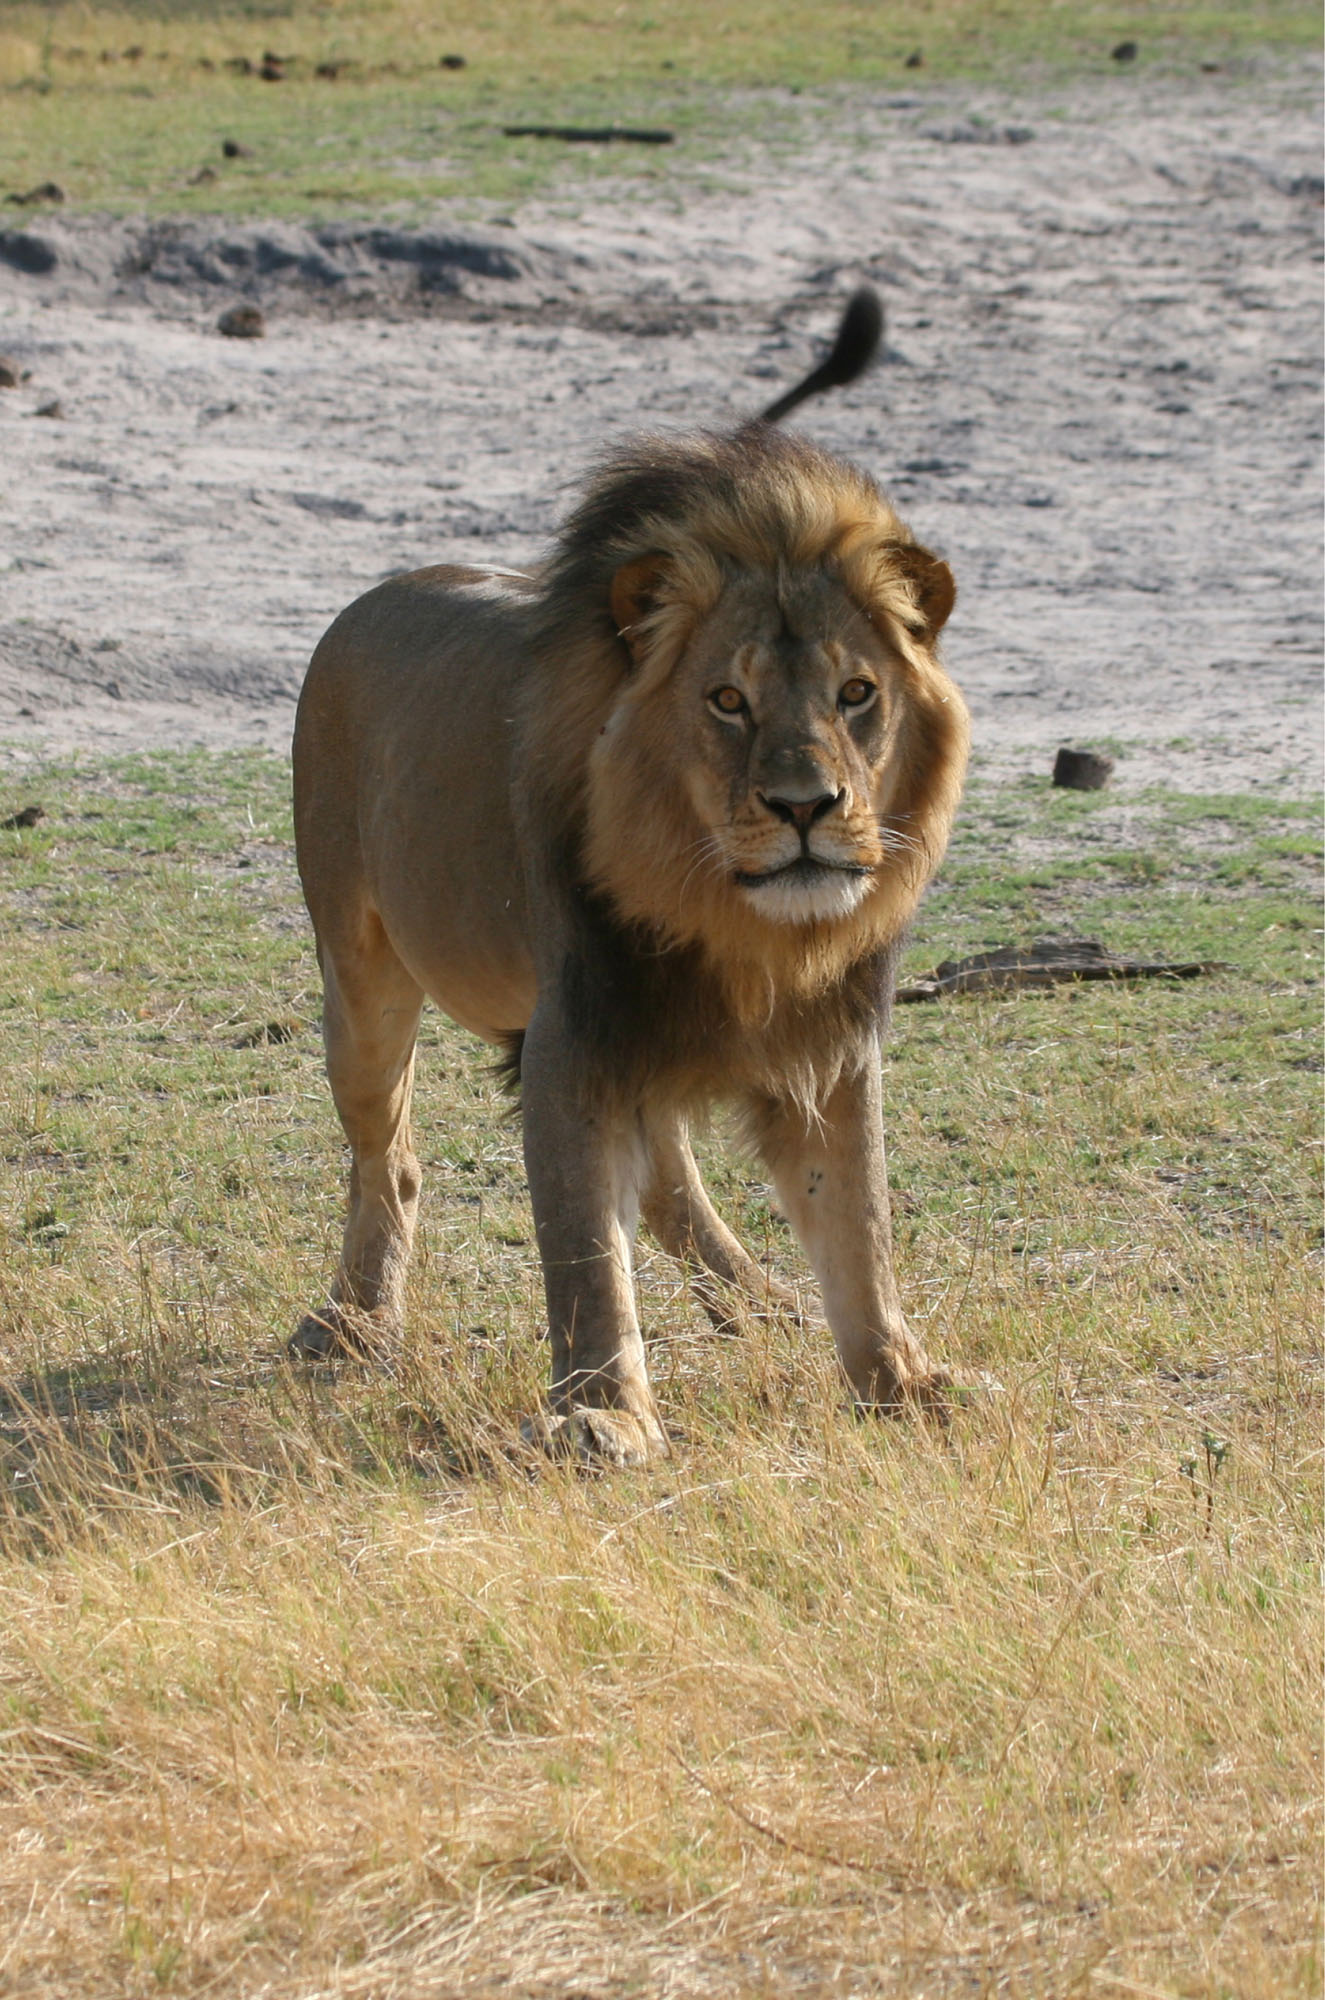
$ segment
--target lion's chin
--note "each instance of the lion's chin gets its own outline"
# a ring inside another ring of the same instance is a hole
[[[869,871],[830,866],[802,858],[779,870],[760,876],[738,874],[736,879],[747,902],[769,921],[791,924],[840,921],[851,914],[867,896],[872,878]]]

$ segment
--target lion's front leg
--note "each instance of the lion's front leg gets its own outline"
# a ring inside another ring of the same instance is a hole
[[[908,1326],[902,1312],[893,1269],[878,1047],[872,1040],[859,1067],[842,1078],[821,1108],[821,1119],[811,1122],[789,1104],[762,1103],[755,1122],[780,1202],[815,1272],[842,1366],[858,1405],[893,1412],[912,1405],[941,1415],[948,1374],[933,1363]]]
[[[632,1257],[644,1158],[638,1119],[632,1110],[616,1106],[593,1088],[556,1020],[537,1011],[524,1040],[521,1067],[525,1158],[545,1285],[552,1352],[551,1415],[532,1426],[534,1436],[548,1448],[622,1464],[637,1463],[668,1448],[648,1381],[644,1348],[635,1308]]]

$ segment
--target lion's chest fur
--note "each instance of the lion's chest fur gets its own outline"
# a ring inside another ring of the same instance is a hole
[[[895,953],[891,947],[861,959],[821,990],[790,990],[756,961],[745,965],[735,986],[732,965],[714,966],[697,945],[668,948],[647,930],[619,920],[605,899],[589,890],[576,898],[574,920],[559,967],[557,1001],[573,1037],[600,1084],[694,1109],[714,1100],[757,1098],[766,1094],[789,1095],[808,1105],[820,1102],[855,1056],[875,1035],[891,999]]]

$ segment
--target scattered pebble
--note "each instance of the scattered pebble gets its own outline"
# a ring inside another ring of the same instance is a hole
[[[218,331],[226,337],[244,339],[255,339],[265,336],[265,318],[260,309],[250,305],[236,305],[223,312],[217,322]]]
[[[1115,46],[1111,52],[1112,59],[1117,63],[1124,64],[1133,62],[1138,54],[1138,43],[1134,40],[1124,40]]]
[[[451,53],[441,55],[439,66],[448,70],[457,71],[467,67],[467,60],[463,55]]]
[[[29,379],[32,372],[26,368],[15,358],[5,355],[0,355],[0,388],[16,388]]]
[[[223,139],[221,151],[226,159],[241,159],[253,157],[252,150],[238,141],[230,138]]]
[[[915,50],[905,58],[904,67],[914,70],[924,66],[924,56],[922,50]]]
[[[62,419],[65,414],[62,405],[58,399],[52,399],[37,408],[33,414],[38,418]]]

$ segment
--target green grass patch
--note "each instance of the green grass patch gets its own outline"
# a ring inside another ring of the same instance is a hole
[[[402,1],[255,5],[35,6],[0,6],[0,186],[20,191],[54,178],[78,207],[126,212],[325,216],[420,209],[441,198],[483,206],[609,175],[664,183],[696,174],[750,136],[785,140],[796,116],[786,92],[820,93],[842,86],[922,88],[932,78],[1032,82],[1091,71],[1126,82],[1138,68],[1237,64],[1254,51],[1316,48],[1318,15],[1292,0],[1218,6],[1173,0],[1046,6],[1042,0],[912,0],[886,9],[857,0],[747,5],[721,16],[691,0],[550,7],[519,0],[422,16]],[[575,147],[502,137],[501,126],[517,122],[667,124],[677,131],[676,147]],[[1137,61],[1121,70],[1109,53],[1124,38],[1138,41]],[[281,56],[280,81],[263,80],[263,56]],[[245,146],[251,157],[223,161],[222,138]],[[442,69],[445,54],[464,55],[464,69]]]

